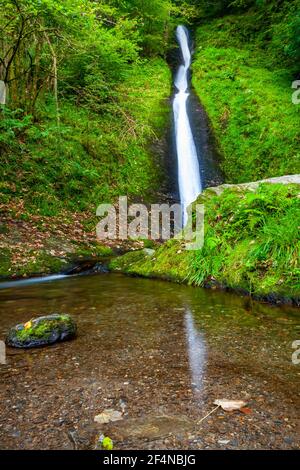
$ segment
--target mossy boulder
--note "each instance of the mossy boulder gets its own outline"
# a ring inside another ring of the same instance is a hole
[[[76,325],[72,317],[66,314],[53,314],[48,316],[44,316],[31,320],[24,324],[20,324],[10,329],[6,339],[6,345],[19,348],[29,348],[45,346],[58,342],[69,340],[76,336]]]

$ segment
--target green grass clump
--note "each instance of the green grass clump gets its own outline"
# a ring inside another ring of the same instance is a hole
[[[193,67],[193,84],[209,116],[223,160],[222,165],[227,181],[235,183],[257,180],[268,177],[300,173],[300,143],[299,128],[300,106],[292,105],[292,81],[296,79],[296,71],[283,61],[279,61],[272,52],[272,48],[267,49],[268,43],[255,28],[251,12],[244,15],[227,17],[213,21],[200,27],[197,32],[197,47],[195,61]]]
[[[206,214],[205,235],[205,241],[203,249],[195,253],[191,263],[188,278],[191,283],[197,285],[202,285],[214,278],[220,283],[230,288],[241,289],[259,296],[268,296],[294,298],[300,298],[300,266],[299,262],[300,242],[299,238],[300,212],[299,185],[281,185],[261,184],[256,192],[234,188],[225,189],[221,196],[200,196],[199,201],[205,201]]]

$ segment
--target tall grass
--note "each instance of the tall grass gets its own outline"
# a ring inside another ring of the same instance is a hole
[[[203,249],[195,254],[190,266],[188,278],[191,283],[201,285],[210,280],[215,279],[222,284],[234,288],[240,288],[261,295],[266,295],[272,293],[300,296],[300,266],[299,262],[300,246],[299,232],[300,228],[300,208],[299,187],[293,186],[261,184],[257,192],[243,191],[236,189],[226,189],[220,197],[214,196],[206,200],[206,230],[205,243]]]

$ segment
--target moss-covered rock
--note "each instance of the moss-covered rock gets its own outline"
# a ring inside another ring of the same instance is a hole
[[[72,317],[66,314],[53,314],[48,316],[44,316],[31,320],[24,324],[20,324],[10,329],[6,339],[6,345],[19,348],[30,348],[50,345],[57,342],[69,340],[76,336],[76,325]]]

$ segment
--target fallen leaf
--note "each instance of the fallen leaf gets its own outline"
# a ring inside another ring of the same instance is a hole
[[[251,414],[252,410],[251,409],[246,407],[242,407],[241,409],[240,407],[240,411],[245,414],[247,414],[245,415]]]
[[[214,404],[221,407],[224,411],[231,411],[240,410],[240,409],[245,407],[247,403],[243,401],[239,400],[231,400],[221,399],[219,400],[215,400]]]
[[[94,417],[94,421],[99,424],[105,424],[110,422],[117,421],[122,419],[122,413],[118,411],[111,409],[105,409],[101,414],[97,415]]]
[[[25,330],[30,329],[32,326],[32,321],[31,320],[27,322],[24,324],[24,326]]]

